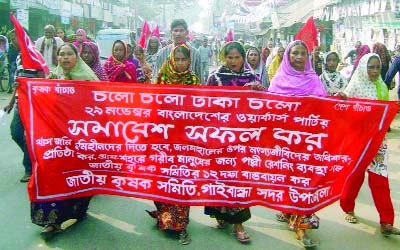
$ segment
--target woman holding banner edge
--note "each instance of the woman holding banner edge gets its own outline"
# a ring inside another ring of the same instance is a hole
[[[388,175],[388,169],[387,144],[385,139],[381,145],[377,154],[367,169],[368,175],[368,181],[374,202],[380,218],[380,231],[384,236],[393,235],[400,235],[400,229],[393,227],[394,219],[394,209],[390,195],[390,191]],[[345,98],[349,97],[370,99],[373,100],[389,100],[389,94],[388,89],[381,77],[381,73],[382,65],[378,54],[372,53],[368,53],[361,58],[347,87],[340,95]],[[359,223],[354,211],[355,205],[355,200],[364,181],[365,175],[365,169],[360,169],[352,174],[345,184],[342,193],[340,200],[340,205],[343,211],[346,213],[345,220],[350,223]]]
[[[258,78],[246,62],[246,53],[244,47],[239,42],[233,41],[225,44],[221,49],[219,56],[219,61],[223,65],[211,73],[207,81],[207,86],[251,86],[253,90],[262,90],[263,88]],[[243,227],[242,223],[250,219],[251,217],[251,213],[249,208],[233,207],[225,207],[217,206],[213,207],[207,206],[204,213],[217,220],[217,228],[222,229],[226,228],[228,224],[233,224],[234,232],[237,240],[242,243],[246,243],[250,241],[250,237]]]
[[[200,81],[196,74],[190,70],[191,56],[191,49],[185,44],[181,44],[172,49],[166,61],[162,64],[157,78],[155,84],[169,84],[192,85],[200,85]],[[157,209],[154,211],[145,210],[151,217],[157,219],[157,226],[161,231],[170,230],[179,232],[179,241],[183,246],[188,244],[192,241],[187,231],[187,227],[189,223],[189,218],[190,206],[173,204],[156,201],[154,203]]]
[[[83,197],[60,200],[41,202],[31,202],[31,217],[32,223],[43,226],[41,233],[42,238],[46,240],[50,239],[57,233],[61,232],[61,224],[70,219],[77,219],[77,221],[81,221],[87,217],[86,211],[87,211],[91,197],[91,196],[87,197]],[[98,78],[86,63],[79,57],[77,48],[73,45],[69,43],[64,43],[57,52],[58,66],[53,72],[51,72],[48,78],[53,79],[78,80],[98,81]],[[33,178],[30,182],[36,178],[33,171]]]
[[[272,79],[268,92],[290,95],[296,95],[300,96],[305,95],[326,96],[327,94],[325,87],[313,69],[312,69],[307,47],[301,40],[295,40],[288,44],[284,54],[282,62],[276,74]],[[315,247],[316,243],[308,236],[306,230],[315,229],[319,228],[319,218],[314,214],[306,215],[302,215],[281,213],[276,216],[278,221],[287,222],[290,229],[296,232],[296,240],[304,247]]]

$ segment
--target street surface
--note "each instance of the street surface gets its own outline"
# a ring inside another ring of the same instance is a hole
[[[253,250],[297,250],[302,248],[296,241],[293,232],[288,231],[285,224],[278,222],[274,219],[276,211],[259,206],[251,208],[252,218],[244,224],[252,239],[251,244],[243,245],[237,241],[232,233],[232,229],[220,230],[215,228],[215,220],[203,215],[203,207],[191,207],[190,222],[188,230],[192,238],[192,244],[185,246],[180,245],[174,237],[158,230],[155,226],[155,221],[146,214],[145,209],[153,209],[152,201],[114,196],[97,196],[92,199],[90,206],[88,219],[76,225],[71,226],[64,232],[48,242],[43,241],[40,237],[41,228],[31,223],[30,218],[30,205],[26,190],[26,184],[18,182],[24,172],[22,164],[22,154],[20,150],[11,138],[9,128],[12,115],[7,115],[5,122],[0,123],[0,200],[0,250],[132,250],[162,250],[166,249],[215,250],[226,250],[246,249]],[[315,249],[328,250],[400,250],[400,236],[383,237],[379,231],[379,219],[366,181],[357,199],[356,212],[360,220],[360,224],[350,224],[344,221],[344,215],[339,206],[338,202],[316,213],[321,218],[320,229],[312,231],[312,237],[319,243]],[[395,225],[400,228],[400,114],[392,124],[392,131],[388,133],[389,155],[389,172],[392,191],[392,198],[396,214]],[[9,101],[10,95],[0,92],[0,106],[4,107]]]

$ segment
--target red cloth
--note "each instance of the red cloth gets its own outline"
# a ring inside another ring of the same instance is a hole
[[[143,25],[141,35],[139,40],[139,44],[142,48],[146,48],[146,42],[150,34],[150,29],[148,24],[146,20]]]
[[[227,34],[226,42],[229,42],[234,40],[234,36],[232,31],[230,28]]]
[[[300,40],[304,42],[307,46],[310,53],[312,51],[314,47],[318,46],[317,32],[315,24],[312,15],[307,21],[305,24],[297,34],[295,37],[295,40]]]
[[[110,81],[115,82],[137,82],[136,71],[136,66],[132,63],[126,60],[122,63],[121,63],[117,61],[111,56],[106,61],[104,65],[104,69],[109,78]]]
[[[375,206],[379,214],[380,218],[380,223],[387,223],[393,225],[394,221],[394,210],[390,195],[389,179],[383,176],[368,171],[368,181],[371,192]],[[365,172],[363,169],[359,169],[356,171],[349,177],[343,188],[342,194],[340,200],[340,206],[344,212],[350,212],[354,211],[355,207],[355,201],[358,195],[360,189],[364,181],[365,176]]]
[[[159,39],[160,39],[160,35],[159,26],[157,25],[154,29],[151,34],[151,38],[153,36],[158,38]]]
[[[43,57],[39,51],[35,46],[19,22],[15,17],[11,11],[10,18],[15,28],[16,36],[19,45],[22,62],[24,69],[31,69],[42,70],[47,76],[50,72],[50,71]]]

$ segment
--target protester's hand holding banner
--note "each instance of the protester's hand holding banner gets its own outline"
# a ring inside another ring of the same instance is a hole
[[[34,176],[29,184],[30,200],[35,201],[61,199],[99,194],[123,195],[186,205],[265,206],[287,212],[309,214],[334,202],[339,198],[344,181],[355,168],[365,169],[374,157],[397,110],[397,104],[390,102],[314,97],[292,97],[275,95],[243,88],[217,88],[143,85],[126,83],[88,82],[34,79],[19,79],[21,84],[19,91],[19,105],[34,166]]]

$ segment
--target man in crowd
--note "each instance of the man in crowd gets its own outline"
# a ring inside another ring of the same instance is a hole
[[[23,127],[19,113],[17,102],[16,88],[12,97],[9,103],[3,110],[9,114],[14,107],[14,114],[10,125],[11,137],[21,149],[23,153],[23,160],[22,162],[25,169],[24,176],[19,180],[22,182],[28,182],[31,176],[32,172],[32,165],[27,146],[24,127]],[[45,78],[44,73],[45,72],[31,69],[24,69],[22,64],[21,57],[18,52],[16,60],[16,66],[15,77],[41,78]],[[16,38],[15,30],[10,31],[10,36],[12,44],[16,49],[16,51],[19,51],[19,46],[18,41]]]
[[[208,42],[207,38],[204,38],[202,44],[199,49],[201,65],[201,73],[203,77],[200,82],[204,84],[208,81],[207,80],[209,73],[209,61],[212,56],[212,51],[210,47],[208,47]]]
[[[157,54],[157,60],[154,68],[153,69],[153,83],[158,76],[158,72],[162,65],[169,55],[171,50],[176,46],[181,44],[186,43],[187,38],[188,34],[188,26],[185,20],[181,19],[176,19],[172,21],[170,28],[171,36],[173,43],[166,46],[161,49]],[[198,50],[189,44],[188,44],[191,54],[191,61],[190,68],[196,75],[200,79],[202,79],[201,69],[200,56]]]
[[[350,50],[347,55],[343,58],[344,62],[347,58],[350,58],[350,64],[353,64],[356,57],[359,49],[361,46],[361,42],[359,41],[357,41],[354,47],[355,47],[355,49]]]
[[[56,68],[57,64],[57,51],[62,44],[64,43],[62,39],[58,37],[55,37],[56,30],[54,26],[52,25],[46,25],[44,28],[44,36],[39,38],[36,42],[35,45],[36,47],[40,52],[43,56],[50,70],[52,70]]]

